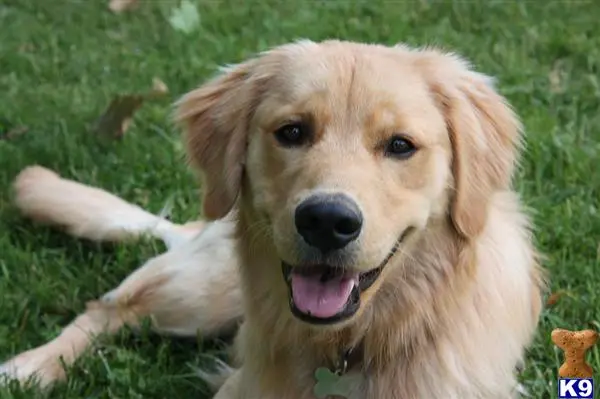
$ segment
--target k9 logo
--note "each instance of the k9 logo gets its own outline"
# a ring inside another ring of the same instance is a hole
[[[582,399],[593,398],[594,396],[593,390],[594,386],[592,378],[582,379],[560,378],[558,386],[558,399]]]

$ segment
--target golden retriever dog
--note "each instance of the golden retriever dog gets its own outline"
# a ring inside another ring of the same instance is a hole
[[[119,240],[149,234],[164,240],[170,249],[145,264],[111,292],[92,304],[53,341],[9,360],[2,367],[3,374],[23,381],[34,375],[45,386],[65,376],[59,358],[70,365],[98,335],[113,333],[125,325],[136,326],[143,317],[150,317],[157,332],[181,335],[216,334],[238,326],[230,367],[223,366],[219,375],[206,376],[214,383],[217,399],[309,399],[327,397],[405,399],[433,398],[480,399],[512,398],[517,395],[516,369],[534,333],[542,304],[543,275],[532,240],[530,223],[511,184],[522,142],[520,121],[489,79],[456,55],[430,48],[420,49],[329,40],[324,42],[300,41],[276,47],[242,63],[225,69],[220,75],[184,96],[177,104],[176,118],[184,129],[190,160],[203,176],[205,224],[176,225],[101,190],[70,181],[40,167],[28,167],[16,180],[16,202],[30,218],[65,227],[74,236],[97,240]]]

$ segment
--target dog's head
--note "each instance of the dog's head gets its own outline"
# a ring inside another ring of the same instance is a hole
[[[450,224],[465,241],[475,239],[485,227],[489,199],[495,191],[509,189],[519,142],[520,124],[502,97],[493,89],[488,78],[471,70],[460,58],[434,50],[412,50],[402,46],[390,47],[334,41],[319,43],[304,41],[275,48],[223,72],[220,76],[188,94],[179,102],[179,118],[186,130],[189,155],[205,176],[204,213],[209,218],[221,218],[236,206],[246,207],[253,219],[250,226],[259,224],[281,261],[271,273],[284,273],[280,283],[288,285],[292,312],[300,319],[315,324],[329,324],[350,319],[369,303],[391,270],[402,266],[401,258],[411,256],[415,241],[435,224]]]

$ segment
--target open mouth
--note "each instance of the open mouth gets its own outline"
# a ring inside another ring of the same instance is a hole
[[[325,264],[294,266],[282,262],[283,275],[288,286],[290,295],[290,307],[292,312],[297,318],[312,324],[333,324],[349,318],[357,312],[360,307],[360,297],[361,293],[371,287],[379,277],[382,271],[389,261],[397,251],[401,243],[411,229],[409,228],[401,235],[380,265],[376,268],[363,273]]]

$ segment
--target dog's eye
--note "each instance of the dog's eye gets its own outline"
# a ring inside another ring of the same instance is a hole
[[[393,157],[401,159],[406,159],[413,155],[417,150],[414,144],[409,140],[403,137],[399,136],[395,136],[390,139],[386,145],[385,152],[387,156]]]
[[[306,125],[301,123],[291,123],[281,127],[275,131],[275,136],[280,144],[286,147],[290,147],[302,145],[307,140],[308,136],[308,129]]]

